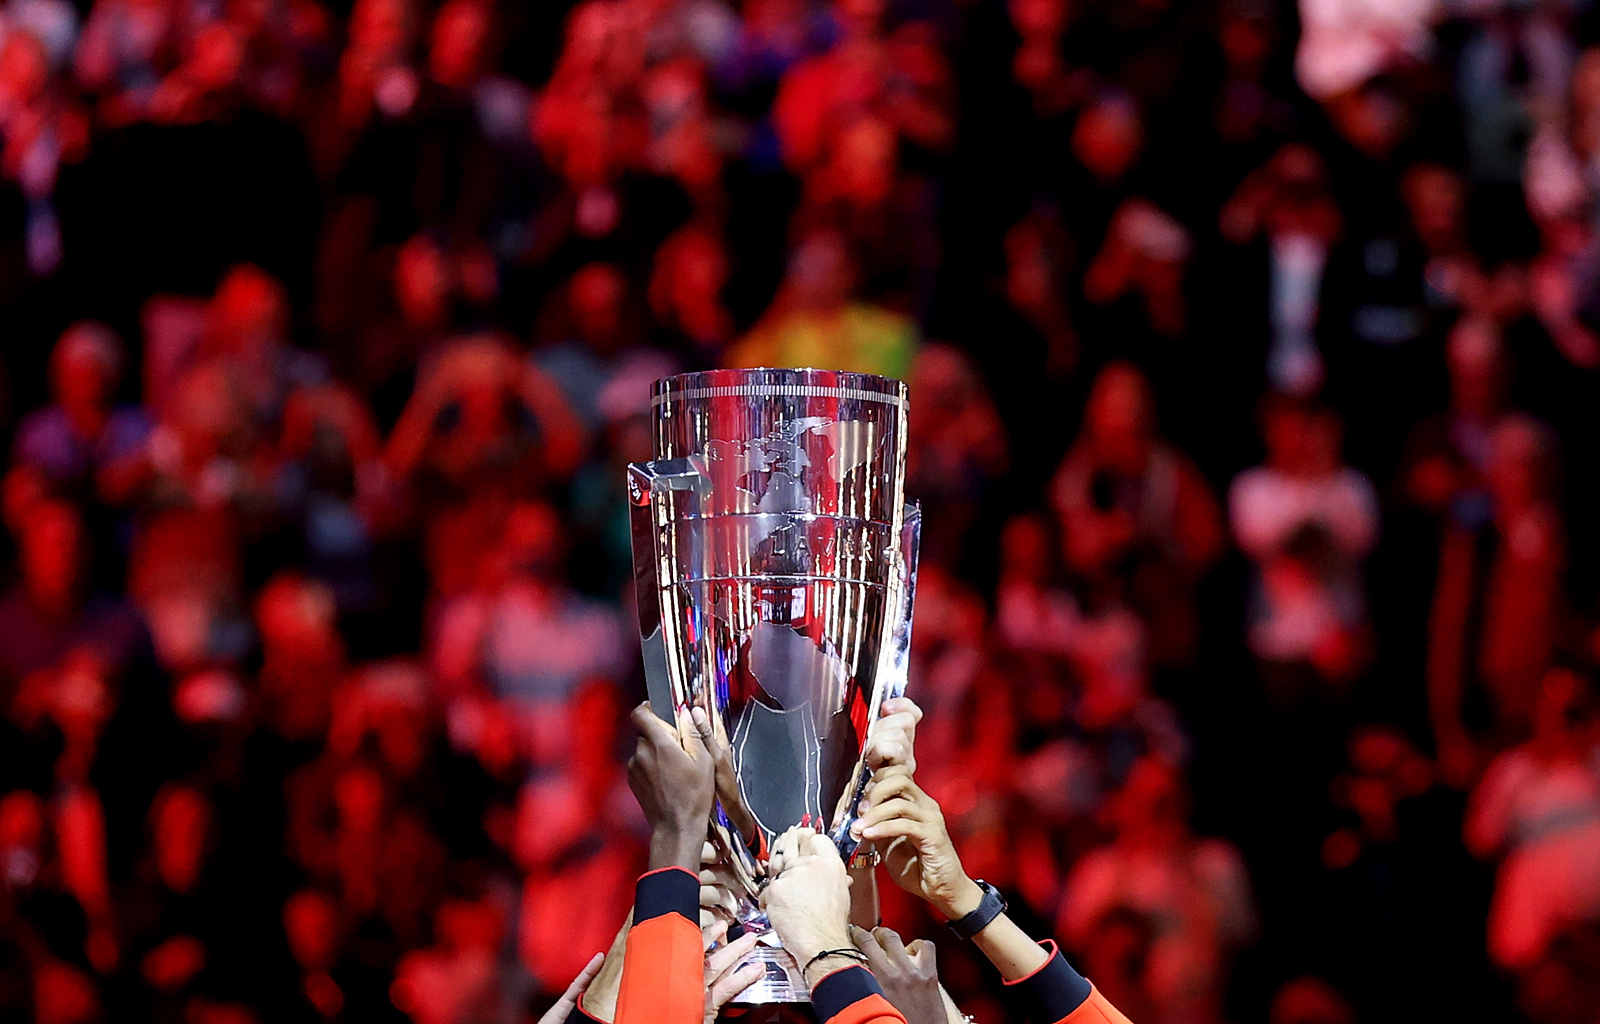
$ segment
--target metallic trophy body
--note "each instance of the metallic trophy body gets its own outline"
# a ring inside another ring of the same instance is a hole
[[[848,830],[867,776],[861,757],[882,701],[905,690],[920,512],[904,503],[907,397],[905,384],[883,377],[834,371],[760,369],[711,371],[661,379],[654,387],[655,461],[629,466],[638,607],[648,688],[655,711],[670,722],[676,708],[704,707],[733,762],[741,807],[730,807],[725,793],[713,814],[712,835],[742,887],[738,917],[746,929],[766,930],[758,902],[763,853],[778,834],[801,822],[824,823],[846,857],[856,852]],[[739,997],[741,1004],[807,1002],[807,991],[797,966],[769,931],[758,950],[768,974]]]

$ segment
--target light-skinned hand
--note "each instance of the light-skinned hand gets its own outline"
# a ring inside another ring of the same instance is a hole
[[[848,928],[850,879],[838,851],[828,837],[808,828],[793,828],[778,838],[769,866],[770,880],[762,895],[762,906],[782,943],[803,969],[821,951],[851,947]],[[806,970],[806,979],[810,984],[832,970],[849,965],[849,960],[826,958]]]
[[[596,953],[585,967],[567,988],[558,1000],[541,1017],[538,1024],[564,1024],[590,983],[599,972],[605,960],[605,953]]]
[[[914,749],[916,729],[924,714],[921,708],[909,698],[899,697],[883,701],[880,710],[880,716],[864,754],[867,766],[875,770],[901,765],[914,772],[916,767]]]
[[[863,802],[867,808],[851,829],[856,835],[877,845],[889,875],[902,889],[926,901],[947,918],[957,919],[978,908],[983,893],[964,871],[937,803],[916,785],[909,768],[897,766],[880,771],[866,789]]]
[[[719,921],[701,931],[707,951],[704,978],[706,993],[704,1024],[714,1024],[723,1006],[731,999],[763,977],[765,967],[759,962],[746,962],[758,943],[759,935],[748,931],[732,942],[724,942],[729,926],[725,921]]]

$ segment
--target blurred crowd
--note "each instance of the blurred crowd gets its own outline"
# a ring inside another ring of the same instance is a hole
[[[7,573],[0,602],[0,1021],[220,1024],[315,1021],[516,1024],[548,1005],[623,919],[647,834],[623,782],[623,711],[641,696],[622,468],[649,455],[648,384],[661,375],[713,366],[808,365],[899,375],[912,383],[910,491],[927,509],[910,693],[924,706],[918,776],[944,807],[969,871],[1001,887],[1034,933],[1054,933],[1103,993],[1140,1024],[1348,1024],[1435,1019],[1591,1024],[1600,1018],[1600,476],[1600,19],[1585,0],[555,0],[7,0],[0,10],[0,417],[12,451],[0,487]],[[954,942],[941,943],[940,971],[963,1008],[992,1024],[1009,1020],[1005,996]],[[937,926],[888,890],[886,916],[909,935]]]

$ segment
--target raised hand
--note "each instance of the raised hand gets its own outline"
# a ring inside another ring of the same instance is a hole
[[[908,767],[894,766],[880,771],[866,789],[862,817],[851,827],[854,835],[877,844],[890,877],[904,890],[925,900],[947,918],[957,919],[977,908],[983,894],[962,867],[938,804],[917,786]]]
[[[747,932],[734,941],[723,943],[729,926],[725,921],[718,921],[709,927],[702,927],[703,940],[708,951],[705,964],[705,980],[706,998],[704,1024],[714,1024],[724,1004],[763,977],[765,967],[759,962],[744,963],[756,947],[759,937],[757,933]]]
[[[868,767],[877,770],[901,764],[914,772],[916,767],[914,752],[916,727],[924,715],[922,709],[909,698],[899,697],[883,701],[880,710],[880,716],[864,754]]]
[[[652,830],[649,863],[651,870],[674,866],[698,873],[701,849],[706,835],[714,792],[714,763],[702,739],[703,712],[679,714],[677,733],[655,716],[647,701],[634,709],[630,716],[639,732],[635,752],[628,765],[629,783]]]
[[[830,971],[849,964],[847,959],[837,963],[833,957],[810,963],[823,951],[854,948],[849,938],[848,924],[850,880],[838,850],[827,836],[808,828],[794,828],[783,834],[775,844],[768,870],[771,878],[762,895],[762,905],[775,932],[805,972],[808,983],[812,983]]]
[[[882,987],[885,996],[905,1017],[909,1024],[944,1024],[951,1020],[937,974],[936,950],[932,942],[918,938],[907,946],[897,932],[881,926],[869,931],[858,927],[851,927],[852,942],[867,956],[869,969]]]

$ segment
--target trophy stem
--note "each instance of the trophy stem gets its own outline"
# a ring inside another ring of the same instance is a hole
[[[756,962],[763,967],[763,976],[731,1000],[733,1006],[758,1006],[772,1004],[806,1004],[811,1000],[800,966],[789,952],[781,946],[775,933],[768,930],[740,968]]]

